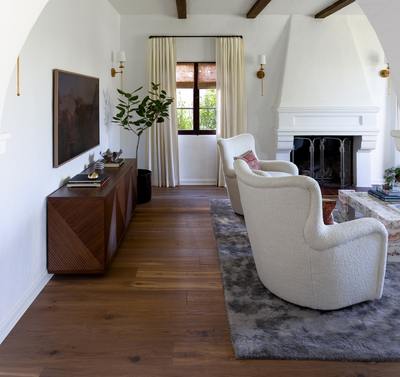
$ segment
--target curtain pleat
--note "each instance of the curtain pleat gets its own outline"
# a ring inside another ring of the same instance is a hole
[[[174,187],[180,185],[179,170],[178,135],[177,116],[177,105],[175,100],[169,108],[169,119],[165,119],[164,123],[156,123],[146,131],[145,168],[152,170],[152,185],[160,187]],[[176,73],[177,51],[176,38],[153,38],[148,40],[148,54],[147,58],[148,66],[148,75],[147,80],[148,90],[152,91],[151,83],[160,84],[159,89],[167,91],[167,96],[176,98]]]
[[[245,81],[244,50],[244,42],[242,38],[234,38],[216,38],[216,58],[217,80],[217,127],[216,138],[228,138],[247,132],[247,103]],[[224,178],[218,148],[217,151],[217,186],[225,186],[225,182]]]

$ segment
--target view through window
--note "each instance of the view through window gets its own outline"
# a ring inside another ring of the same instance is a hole
[[[217,113],[216,72],[215,63],[178,63],[176,72],[177,88],[177,108],[178,132],[180,135],[185,134],[216,134]]]

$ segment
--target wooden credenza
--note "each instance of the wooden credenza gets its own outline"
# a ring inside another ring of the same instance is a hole
[[[125,159],[125,163],[119,168],[106,168],[99,172],[109,174],[109,180],[102,188],[69,188],[65,185],[47,197],[47,268],[49,273],[62,274],[105,273],[128,226],[137,204],[137,164],[136,159]],[[89,174],[94,171],[94,166],[81,173]]]

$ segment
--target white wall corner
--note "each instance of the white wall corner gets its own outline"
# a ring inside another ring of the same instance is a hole
[[[6,144],[7,140],[11,138],[11,134],[9,133],[0,133],[0,154],[4,154],[6,151]]]
[[[22,298],[10,313],[0,325],[0,344],[2,343],[20,319],[26,311],[42,290],[46,285],[53,275],[47,273],[45,270],[36,282],[31,288]]]

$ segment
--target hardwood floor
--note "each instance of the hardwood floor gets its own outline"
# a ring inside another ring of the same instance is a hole
[[[0,347],[0,376],[35,377],[99,376],[103,377],[142,376],[165,376],[178,377],[201,376],[271,376],[275,377],[286,376],[306,377],[313,376],[400,376],[400,363],[369,363],[274,360],[235,360],[231,344],[221,281],[217,251],[209,211],[209,198],[227,198],[225,188],[184,186],[177,188],[153,188],[153,198],[151,202],[139,205],[125,236],[106,275],[64,275],[54,276]]]

